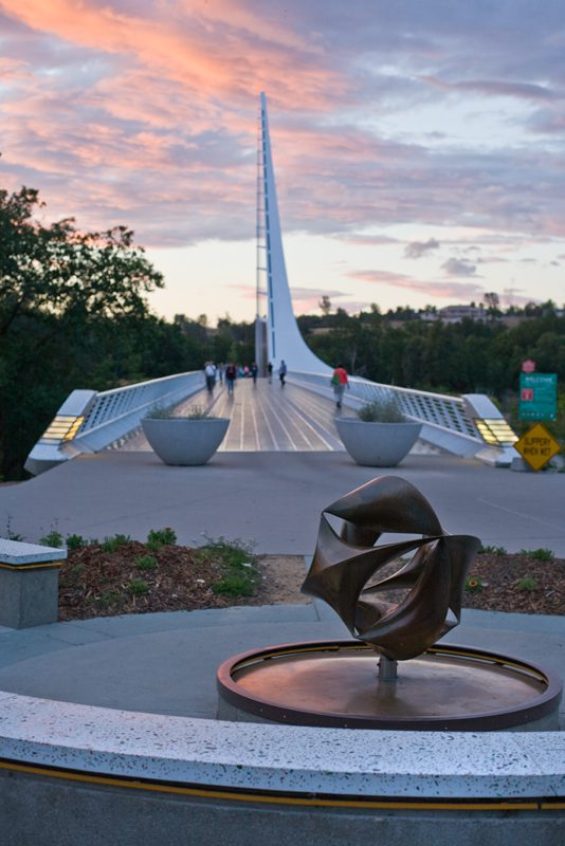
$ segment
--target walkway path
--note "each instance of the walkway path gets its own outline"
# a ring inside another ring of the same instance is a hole
[[[290,384],[281,387],[278,378],[269,383],[267,379],[259,379],[255,387],[250,377],[237,380],[233,395],[229,394],[224,386],[217,385],[210,404],[205,391],[192,397],[177,407],[175,414],[182,415],[195,406],[208,407],[212,415],[231,418],[231,423],[219,451],[255,452],[268,451],[344,451],[342,444],[337,435],[333,421],[336,411],[334,403],[316,394]],[[137,432],[119,449],[127,451],[150,451],[149,445],[141,432]],[[352,415],[352,411],[342,410],[343,415]]]
[[[257,553],[313,553],[321,509],[345,493],[381,474],[396,474],[413,483],[428,497],[447,532],[477,534],[485,545],[502,546],[511,551],[546,547],[565,558],[565,522],[562,515],[565,498],[565,473],[516,473],[449,456],[409,455],[398,467],[391,470],[356,466],[345,452],[321,451],[221,452],[202,467],[168,467],[151,452],[108,451],[94,455],[82,456],[24,483],[0,487],[0,534],[5,536],[7,527],[32,542],[56,528],[65,536],[74,532],[94,539],[122,533],[144,541],[149,530],[172,526],[182,544],[202,544],[203,534],[255,541]]]

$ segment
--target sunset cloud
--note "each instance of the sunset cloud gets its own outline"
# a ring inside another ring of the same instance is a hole
[[[530,101],[548,101],[562,99],[565,95],[552,90],[543,85],[519,82],[511,82],[499,80],[471,80],[460,82],[447,82],[434,77],[423,77],[424,82],[446,91],[467,91],[489,96],[499,96],[513,97]]]
[[[390,286],[412,292],[424,294],[434,298],[464,300],[480,298],[484,290],[483,286],[470,282],[448,282],[432,280],[428,281],[416,279],[410,276],[381,270],[358,270],[348,274],[351,278],[370,283]]]
[[[565,240],[565,171],[558,138],[565,128],[565,75],[562,68],[565,7],[547,3],[543,15],[525,0],[487,10],[475,2],[447,5],[441,0],[344,4],[341,0],[313,3],[291,0],[282,4],[251,0],[138,0],[0,0],[2,39],[0,106],[3,127],[0,166],[1,186],[13,191],[23,183],[39,189],[51,220],[72,214],[85,230],[124,224],[135,229],[138,241],[153,249],[254,239],[258,93],[266,90],[282,223],[286,235],[323,236],[347,250],[381,247],[399,275],[394,284],[408,292],[432,284],[439,298],[468,295],[479,267],[490,290],[498,263],[517,278],[527,269],[520,250],[528,246],[540,268],[551,266],[552,254],[540,259],[542,245],[562,254]],[[407,261],[435,257],[449,279],[428,284],[402,274]],[[330,287],[340,290],[339,278]]]
[[[442,264],[442,268],[448,276],[470,277],[476,275],[476,265],[471,263],[468,261],[452,257]]]
[[[415,241],[406,245],[404,254],[406,258],[417,259],[430,252],[439,248],[440,244],[436,239],[431,238],[424,242]]]

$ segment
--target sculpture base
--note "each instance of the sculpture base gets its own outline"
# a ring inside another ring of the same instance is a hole
[[[397,679],[379,679],[378,665],[379,655],[371,646],[355,641],[325,641],[274,646],[232,657],[222,664],[217,673],[220,719],[263,721],[301,725],[371,729],[452,731],[557,730],[561,683],[545,670],[524,661],[470,647],[434,646],[417,658],[399,663]]]

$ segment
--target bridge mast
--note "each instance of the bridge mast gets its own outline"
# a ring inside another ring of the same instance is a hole
[[[267,340],[267,254],[265,196],[263,111],[261,107],[259,113],[257,148],[256,218],[256,307],[255,330],[255,360],[259,369],[259,375],[265,376],[269,359]]]
[[[276,368],[283,358],[286,362],[289,370],[323,374],[331,372],[330,368],[313,354],[302,338],[293,311],[284,257],[268,122],[266,96],[260,93],[259,139],[257,173],[257,294],[256,353],[258,365],[264,350],[265,364],[270,360]],[[266,317],[263,317],[266,301]]]

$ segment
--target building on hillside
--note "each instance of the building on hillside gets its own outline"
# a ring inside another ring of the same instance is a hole
[[[487,319],[487,311],[481,303],[477,307],[473,304],[467,305],[460,304],[447,306],[439,310],[438,319],[445,323],[459,323],[466,319],[477,321],[483,321]]]

